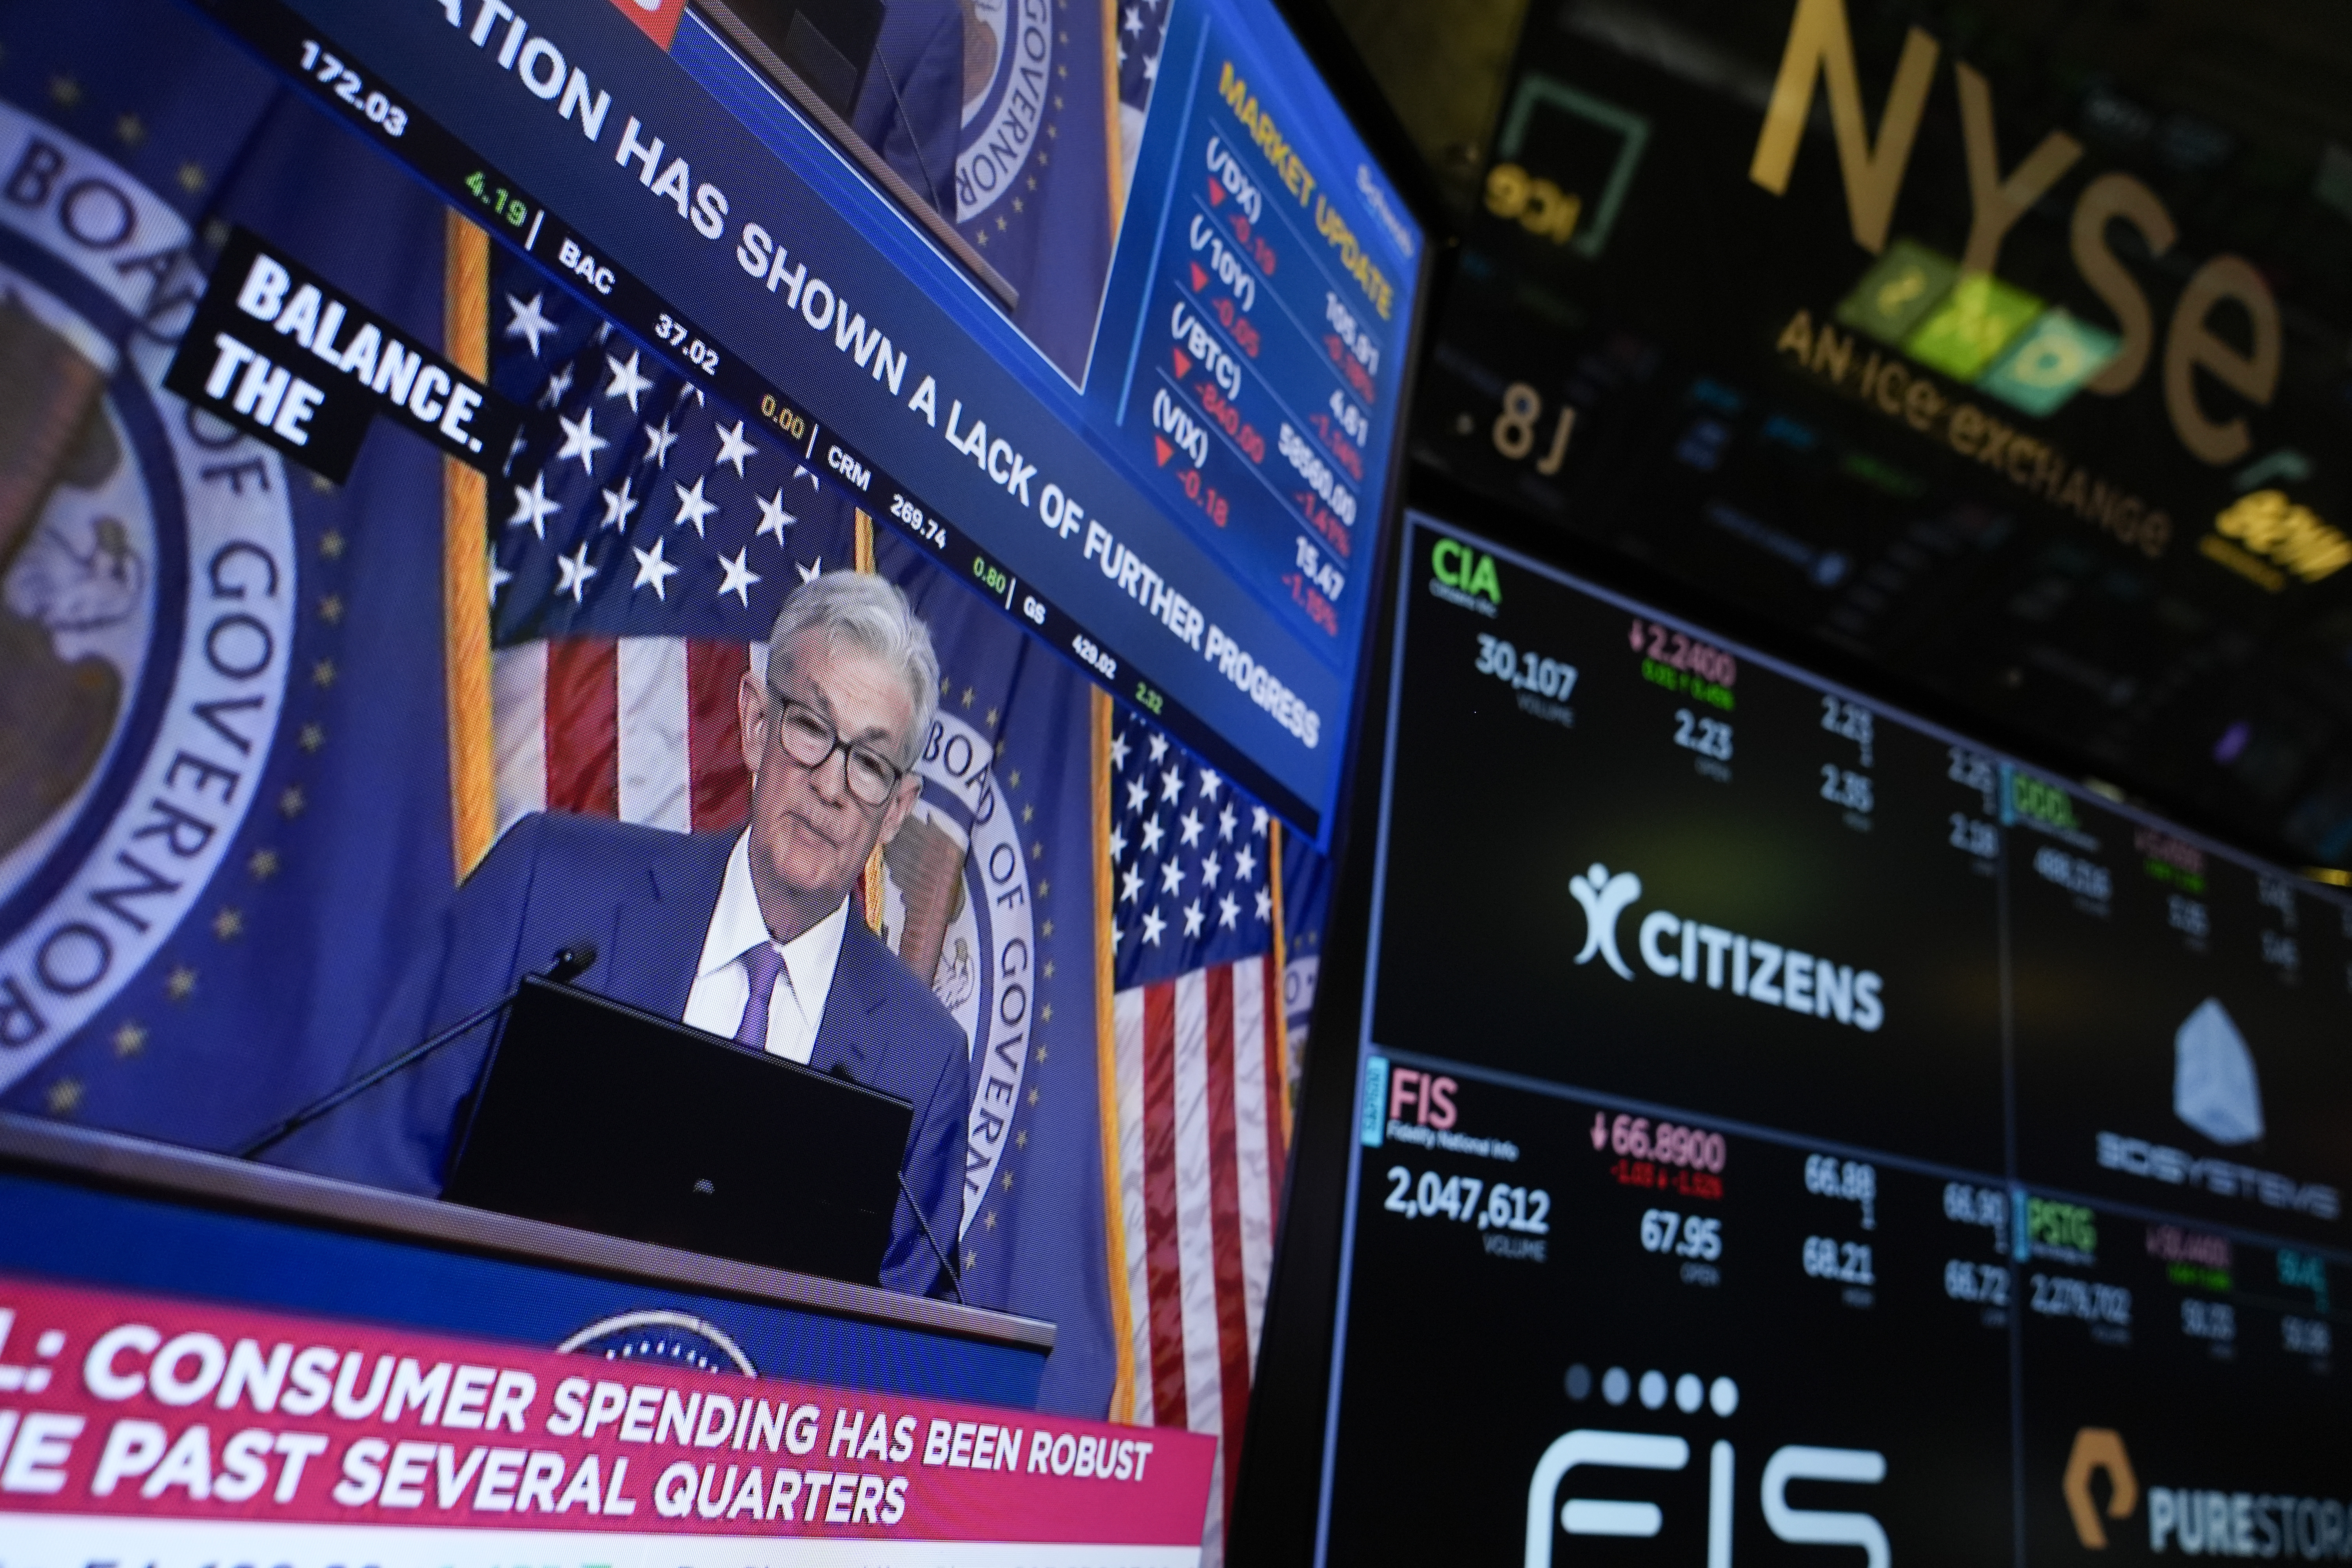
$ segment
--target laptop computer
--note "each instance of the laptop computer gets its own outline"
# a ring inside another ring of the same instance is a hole
[[[450,1202],[656,1244],[861,1284],[877,1284],[900,1191],[898,1176],[913,1119],[909,1102],[572,987],[529,977],[523,982],[482,1073],[442,1196]]]

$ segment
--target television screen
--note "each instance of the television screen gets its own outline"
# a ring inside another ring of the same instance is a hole
[[[2344,1551],[2344,1426],[2332,1343],[2347,1258],[2345,1116],[2352,1110],[2352,906],[2339,896],[1654,609],[1414,513],[1407,521],[1380,817],[1316,1539],[1318,1562],[1405,1552],[1518,1562],[1771,1561],[2052,1562],[2212,1553],[2322,1559]]]
[[[301,1229],[331,1192],[371,1235],[497,1252],[510,1240],[436,1231],[444,1187],[511,1214],[669,1247],[704,1289],[801,1268],[832,1319],[915,1323],[905,1343],[821,1328],[752,1370],[1238,1437],[1247,1402],[1355,688],[1427,254],[1419,222],[1290,25],[1256,0],[459,3],[403,6],[112,0],[0,15],[0,1096],[10,1168],[77,1192],[128,1157],[116,1135],[258,1163],[259,1190],[197,1157],[150,1167],[155,1192],[201,1179]],[[0,1226],[0,1271],[553,1344],[615,1311],[609,1290],[560,1318],[414,1310],[413,1290],[313,1291],[204,1259],[134,1266],[42,1198],[42,1225]],[[915,1375],[961,1363],[924,1336],[995,1335],[1027,1358],[993,1385]],[[744,1131],[787,1125],[887,1143],[835,1159]],[[502,1010],[534,975],[600,998]],[[1214,1454],[1202,1470],[1213,1539],[1232,1479]]]

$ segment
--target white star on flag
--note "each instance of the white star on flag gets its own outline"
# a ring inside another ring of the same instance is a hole
[[[1150,760],[1155,765],[1164,760],[1170,743],[1164,735],[1155,732],[1149,739]]]
[[[1204,913],[1201,901],[1197,899],[1183,909],[1184,926],[1183,934],[1187,939],[1200,936],[1202,927]]]
[[[1181,798],[1181,776],[1180,768],[1171,766],[1163,774],[1161,780],[1161,799],[1166,802],[1173,803]]]
[[[1128,787],[1127,808],[1131,812],[1139,812],[1144,805],[1148,792],[1146,784],[1141,778],[1129,781]]]
[[[725,577],[718,590],[719,597],[732,593],[736,594],[742,606],[748,609],[750,588],[763,580],[761,574],[749,569],[747,560],[749,549],[748,545],[738,552],[732,559],[723,556],[718,557]]]
[[[1142,878],[1140,870],[1129,866],[1122,872],[1120,900],[1124,902],[1135,902],[1142,889]]]
[[[822,491],[817,476],[804,465],[796,464],[793,477],[793,481],[805,477],[811,484],[813,490]]]
[[[1111,764],[1115,772],[1122,770],[1129,752],[1128,743],[1124,733],[1116,733],[1113,738],[1109,751]]]
[[[1202,866],[1202,881],[1205,888],[1213,889],[1222,876],[1223,868],[1220,856],[1213,851],[1204,858]]]
[[[638,563],[636,575],[632,584],[632,591],[648,585],[656,588],[657,601],[666,603],[666,584],[667,578],[682,569],[667,562],[665,554],[666,540],[657,535],[651,550],[631,547]]]
[[[1181,841],[1183,847],[1189,848],[1195,846],[1204,826],[1196,810],[1188,810],[1180,820],[1181,832]]]
[[[558,555],[556,560],[560,579],[556,591],[559,595],[569,593],[576,605],[581,603],[587,581],[598,574],[598,568],[586,563],[587,543],[582,540],[573,555]]]
[[[782,502],[782,489],[780,485],[774,496],[759,501],[761,521],[754,534],[754,539],[772,533],[780,546],[784,544],[784,529],[798,521],[797,517],[785,510]]]
[[[690,522],[695,528],[698,537],[705,537],[705,521],[719,510],[716,504],[707,500],[704,493],[707,476],[698,478],[691,487],[674,485],[678,500],[678,509],[672,526]]]
[[[605,357],[611,379],[604,394],[607,399],[625,396],[632,413],[639,412],[639,394],[653,388],[654,381],[640,374],[641,351],[633,350],[625,363],[614,355],[607,353]]]
[[[1270,820],[1270,812],[1263,806],[1253,806],[1252,811],[1253,821],[1252,827],[1253,836],[1262,837],[1266,837]]]
[[[1157,947],[1167,922],[1152,909],[1146,909],[1144,915],[1144,942]]]
[[[642,504],[633,496],[630,478],[625,475],[618,488],[604,488],[600,493],[604,504],[604,512],[598,525],[599,531],[605,527],[612,527],[625,532],[628,517]]]
[[[513,574],[500,567],[493,550],[488,556],[488,595],[491,605],[495,606],[500,589],[512,579]]]
[[[815,580],[823,572],[821,556],[805,565],[795,564],[795,570],[799,574],[801,582],[805,583]]]
[[[1255,919],[1262,922],[1270,921],[1272,907],[1272,895],[1270,889],[1262,888],[1255,890]]]
[[[714,424],[713,427],[721,443],[720,448],[712,465],[731,462],[740,479],[744,477],[744,461],[757,453],[758,448],[742,437],[747,421],[739,418],[731,429]]]
[[[1235,927],[1240,906],[1231,894],[1220,896],[1218,902],[1220,928],[1232,929]]]
[[[554,325],[542,312],[544,295],[537,292],[526,302],[510,294],[506,297],[512,315],[503,333],[508,338],[527,339],[531,354],[535,359],[541,353],[541,337],[555,330]]]
[[[1219,834],[1221,841],[1230,841],[1234,836],[1237,822],[1236,813],[1229,801],[1221,810],[1218,817]]]
[[[1184,869],[1181,860],[1171,857],[1161,865],[1161,892],[1172,894],[1181,893]]]
[[[574,380],[574,372],[572,363],[564,363],[550,376],[539,401],[539,405],[545,408],[556,408],[571,390]]]
[[[1254,879],[1256,864],[1256,858],[1254,851],[1245,844],[1235,855],[1235,873],[1240,881],[1248,882]]]
[[[1203,768],[1200,775],[1200,792],[1204,798],[1214,799],[1223,783],[1221,776],[1213,769]]]
[[[1122,858],[1127,846],[1127,841],[1123,828],[1115,826],[1112,830],[1108,840],[1110,857],[1115,865]]]
[[[1156,816],[1145,820],[1141,846],[1143,852],[1148,855],[1157,853],[1165,833]]]
[[[535,536],[544,540],[544,520],[560,510],[560,504],[547,497],[541,474],[535,476],[528,489],[519,485],[515,487],[516,506],[507,523],[510,527],[528,522],[533,529]]]
[[[564,433],[563,444],[555,459],[560,462],[576,456],[580,458],[584,472],[593,476],[593,455],[610,445],[609,441],[593,433],[593,409],[583,407],[577,422],[559,416],[558,422]]]
[[[658,468],[665,468],[667,452],[679,437],[672,431],[668,419],[665,418],[659,425],[646,428],[644,432],[649,447],[642,461],[649,461]]]

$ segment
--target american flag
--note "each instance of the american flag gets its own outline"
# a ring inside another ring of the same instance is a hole
[[[1268,814],[1142,719],[1123,714],[1113,723],[1107,759],[1110,806],[1103,847],[1109,868],[1118,1214],[1133,1366],[1134,1420],[1219,1435],[1228,1509],[1263,1315],[1286,1154],[1281,973],[1277,962],[1279,830]]]
[[[493,382],[535,411],[489,494],[493,724],[498,830],[535,809],[592,813],[682,831],[733,826],[748,814],[748,783],[736,734],[736,687],[745,668],[764,668],[764,639],[788,588],[817,574],[851,565],[848,509],[781,436],[708,396],[522,263],[508,263],[493,279]]]
[[[1118,27],[1119,71],[1118,94],[1121,104],[1139,113],[1147,111],[1159,70],[1172,0],[1119,0],[1118,6]]]

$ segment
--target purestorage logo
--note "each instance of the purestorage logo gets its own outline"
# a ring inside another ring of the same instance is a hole
[[[1734,995],[1874,1033],[1885,1022],[1882,977],[1874,971],[1854,968],[1799,950],[1654,909],[1640,920],[1636,937],[1637,954],[1653,974],[1730,992]],[[1584,965],[1598,958],[1623,980],[1636,977],[1619,948],[1621,921],[1643,891],[1640,877],[1629,870],[1613,872],[1597,862],[1570,880],[1570,889],[1586,917],[1585,938],[1574,962]]]
[[[2352,1513],[2342,1500],[2276,1493],[2150,1485],[2145,1494],[2147,1539],[2151,1553],[2326,1562],[2352,1559]],[[2076,1536],[2084,1548],[2100,1552],[2110,1546],[2109,1521],[2126,1521],[2137,1511],[2143,1498],[2122,1437],[2112,1428],[2084,1427],[2077,1431],[2062,1485]],[[2094,1495],[2093,1479],[2103,1476],[2107,1495],[2104,1508]]]

